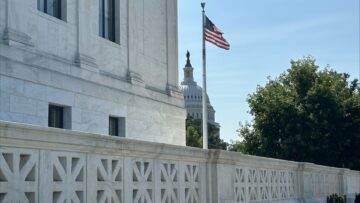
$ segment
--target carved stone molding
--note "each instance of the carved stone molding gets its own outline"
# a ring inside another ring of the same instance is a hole
[[[119,203],[123,202],[123,160],[118,158],[109,158],[104,156],[96,159],[96,180],[97,184],[96,191],[97,192],[96,196],[97,202],[110,202]]]
[[[5,148],[0,148],[0,202],[26,202],[33,203],[38,202],[38,191],[37,187],[39,179],[38,175],[39,165],[39,156],[36,150],[20,150]]]
[[[153,174],[154,176],[153,169],[153,160],[134,159],[132,163],[132,189],[133,187],[132,194],[132,203],[144,203],[142,202],[150,203],[154,203],[154,179]]]
[[[179,202],[179,188],[178,184],[179,180],[179,172],[178,166],[179,165],[174,162],[168,161],[162,161],[160,165],[160,180],[161,184],[160,185],[161,195],[160,200],[161,198],[161,203],[164,203]]]
[[[31,37],[25,33],[15,30],[11,28],[6,28],[4,32],[3,39],[5,43],[6,44],[10,46],[14,42],[29,46],[33,47],[34,45],[32,41],[31,43]]]
[[[199,165],[195,164],[186,164],[184,168],[184,172],[185,192],[185,202],[188,203],[200,203],[200,190]]]
[[[248,202],[266,201],[273,200],[283,200],[296,198],[296,192],[295,194],[296,185],[295,172],[291,171],[253,168],[236,168],[234,176],[235,178],[234,184],[235,196],[235,202],[239,203]]]
[[[137,85],[144,87],[146,86],[144,80],[143,80],[141,75],[138,73],[132,71],[128,71],[127,78],[128,82],[132,84]]]
[[[52,162],[52,198],[53,202],[71,202],[86,203],[85,198],[86,164],[85,159],[83,155],[69,153],[59,152],[51,152],[52,158],[51,157]]]
[[[78,53],[75,58],[75,64],[80,67],[89,66],[93,68],[98,68],[98,64],[97,66],[95,58],[92,57],[84,54]]]
[[[168,95],[173,97],[182,98],[183,96],[182,92],[181,92],[179,87],[177,86],[172,85],[168,84],[167,85],[167,93]]]

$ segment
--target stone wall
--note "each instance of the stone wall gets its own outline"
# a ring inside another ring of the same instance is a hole
[[[349,199],[353,199],[356,192],[360,192],[360,172],[346,169],[328,167],[307,163],[302,163],[252,156],[243,155],[239,153],[214,150],[206,150],[170,145],[131,140],[126,138],[108,137],[65,130],[46,128],[0,121],[0,202],[114,202],[139,203],[221,203],[260,202],[324,202],[327,195],[335,192],[348,195]]]
[[[48,107],[50,103],[65,107],[71,110],[71,130],[109,135],[109,116],[125,118],[126,127],[125,131],[128,138],[179,145],[185,145],[185,123],[186,115],[183,98],[177,88],[178,82],[177,41],[177,0],[148,0],[144,1],[122,0],[116,0],[118,15],[116,25],[119,29],[116,44],[99,36],[99,0],[66,0],[65,5],[66,17],[62,20],[46,14],[37,9],[37,0],[0,0],[0,120],[4,120],[42,126],[48,126]]]

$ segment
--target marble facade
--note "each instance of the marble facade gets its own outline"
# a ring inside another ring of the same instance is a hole
[[[57,104],[68,108],[71,112],[71,130],[108,135],[108,120],[110,115],[125,118],[126,126],[125,137],[135,139],[179,145],[185,145],[185,121],[186,115],[183,98],[178,88],[177,35],[177,0],[148,0],[144,1],[116,0],[117,18],[116,27],[118,31],[115,43],[99,36],[99,0],[66,0],[64,9],[65,17],[61,20],[37,10],[37,0],[0,0],[0,120],[44,126],[48,126],[48,104]]]

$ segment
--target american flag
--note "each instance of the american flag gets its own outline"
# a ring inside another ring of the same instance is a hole
[[[215,26],[215,24],[210,21],[206,15],[206,21],[204,26],[205,32],[205,40],[217,46],[226,50],[228,50],[230,49],[230,45],[229,44],[223,36],[223,32]]]

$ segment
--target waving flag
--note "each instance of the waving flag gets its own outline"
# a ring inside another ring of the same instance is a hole
[[[230,45],[229,44],[223,36],[223,32],[215,26],[215,24],[211,22],[207,16],[204,17],[206,18],[204,27],[205,29],[205,40],[217,46],[226,50],[228,50],[230,49]]]
[[[203,145],[203,149],[208,149],[208,109],[206,87],[206,41],[207,41],[217,46],[226,50],[230,50],[230,46],[223,36],[223,32],[219,29],[209,20],[205,14],[205,2],[201,2],[202,12],[202,52],[203,58],[202,56],[203,62],[203,74],[202,101],[202,125]]]

